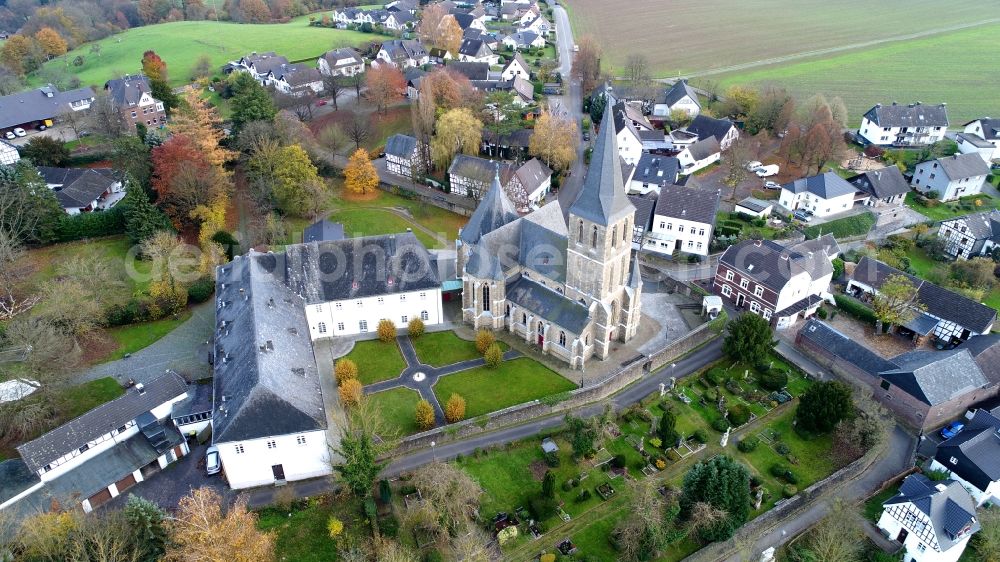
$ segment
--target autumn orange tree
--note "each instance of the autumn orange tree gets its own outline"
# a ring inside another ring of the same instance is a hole
[[[436,108],[442,109],[446,111],[454,108],[463,107],[474,109],[480,105],[479,94],[468,78],[459,72],[445,68],[438,68],[425,76],[420,85],[420,96],[430,94]]]
[[[228,189],[229,178],[221,168],[211,164],[194,141],[186,135],[174,135],[150,152],[153,165],[152,186],[157,195],[157,204],[168,216],[178,230],[195,225],[190,213],[198,206],[208,204]]]
[[[50,27],[46,26],[39,29],[34,36],[36,42],[46,54],[50,58],[63,55],[67,52],[68,48],[66,40],[55,30]]]
[[[460,394],[452,393],[447,402],[444,409],[446,418],[449,423],[454,423],[462,420],[465,418],[466,410],[466,401]]]
[[[362,148],[360,148],[352,154],[344,171],[345,177],[345,186],[348,191],[360,195],[364,195],[373,192],[377,188],[379,181],[379,177],[367,151]]]
[[[164,560],[168,562],[190,562],[210,560],[233,562],[265,562],[274,560],[274,550],[275,538],[273,533],[258,530],[256,513],[248,509],[246,496],[239,496],[230,509],[224,509],[222,497],[216,490],[204,487],[193,490],[180,500],[177,511],[170,524],[170,538]]]
[[[141,61],[142,69],[144,75],[151,80],[168,80],[166,64],[159,55],[152,50],[148,50],[143,53]]]
[[[37,69],[40,63],[32,54],[34,43],[32,39],[20,34],[17,34],[10,37],[4,44],[0,53],[0,61],[8,68],[20,76]]]
[[[338,386],[347,380],[352,379],[356,379],[358,375],[358,369],[356,364],[352,359],[342,358],[335,363],[334,374]]]
[[[348,379],[338,386],[338,390],[341,401],[346,406],[354,406],[360,403],[362,396],[362,383],[357,379]]]
[[[546,111],[536,120],[534,132],[529,141],[529,153],[540,158],[551,168],[562,170],[568,168],[576,158],[579,144],[579,136],[575,120],[568,117],[558,116]]]
[[[384,113],[388,105],[402,96],[406,88],[406,81],[401,71],[391,64],[381,64],[376,68],[372,68],[365,73],[367,90],[366,96],[376,107],[380,113]]]
[[[220,144],[224,136],[222,121],[217,109],[201,97],[201,90],[187,85],[181,95],[184,103],[180,106],[170,123],[170,129],[173,134],[187,136],[201,151],[206,161],[212,165],[221,167],[228,161],[235,158],[236,153],[224,148]]]
[[[463,40],[463,31],[455,17],[450,14],[442,20],[438,33],[437,42],[436,46],[456,56]]]
[[[396,338],[397,334],[396,326],[392,320],[384,318],[379,321],[377,328],[377,333],[381,341],[386,343],[390,342]]]

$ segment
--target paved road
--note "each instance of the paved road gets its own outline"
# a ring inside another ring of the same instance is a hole
[[[572,66],[574,40],[567,12],[553,0],[548,0],[552,7],[556,26],[557,49],[560,64],[558,70],[562,76],[564,85],[568,85],[563,96],[552,96],[548,98],[551,110],[555,112],[562,112],[571,115],[578,125],[582,123],[582,104],[583,96],[580,83],[570,77]],[[585,174],[585,168],[583,162],[583,155],[588,143],[580,142],[577,158],[559,189],[558,198],[565,209],[575,199],[581,187]]]

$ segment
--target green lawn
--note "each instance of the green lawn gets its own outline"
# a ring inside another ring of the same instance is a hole
[[[896,495],[899,489],[899,485],[893,485],[866,500],[864,504],[863,511],[865,518],[873,522],[877,522],[883,510],[882,506],[883,502]]]
[[[525,402],[574,389],[576,385],[531,358],[519,358],[505,362],[495,370],[485,366],[460,372],[442,377],[435,385],[434,391],[439,401],[443,404],[453,392],[465,398],[467,405],[466,416],[470,418]]]
[[[766,479],[773,479],[769,472],[770,468],[775,464],[787,465],[798,478],[797,487],[802,490],[835,471],[835,467],[829,454],[832,441],[832,435],[823,435],[807,439],[798,434],[792,425],[795,415],[794,407],[774,419],[766,419],[764,426],[758,426],[758,430],[769,429],[780,433],[780,441],[788,445],[791,452],[798,460],[798,464],[792,464],[763,442],[751,453],[734,452],[735,457],[749,463]],[[755,435],[761,431],[754,431]]]
[[[353,349],[346,357],[356,363],[358,370],[359,380],[365,385],[398,377],[405,368],[406,363],[395,341],[384,343],[379,340],[357,341]]]
[[[867,212],[838,219],[821,224],[810,226],[804,229],[804,233],[807,239],[813,239],[819,236],[827,234],[832,234],[838,239],[846,237],[857,236],[862,235],[870,231],[875,224],[876,218],[873,213]]]
[[[876,103],[901,102],[948,103],[948,113],[951,123],[958,124],[989,114],[995,107],[992,98],[979,93],[995,85],[993,77],[1000,68],[1000,62],[994,53],[974,47],[994,40],[1000,30],[1000,24],[992,24],[903,41],[892,42],[835,55],[810,59],[724,75],[719,81],[723,87],[738,84],[777,84],[804,99],[820,91],[828,97],[840,96],[847,103],[851,124],[858,125],[862,114]],[[952,84],[962,84],[963,88],[955,89]],[[856,88],[858,83],[865,83],[865,88]],[[913,61],[921,62],[915,67]]]
[[[358,202],[345,200],[339,197],[334,197],[332,203],[339,211],[376,207],[397,207],[406,209],[413,216],[415,221],[450,240],[457,238],[458,230],[466,224],[469,218],[417,200],[407,198],[384,191],[379,189],[377,198],[368,201]]]
[[[417,392],[407,388],[399,387],[367,395],[368,400],[373,403],[386,425],[397,431],[399,436],[411,435],[420,431],[415,422],[415,407],[420,398]]]
[[[418,239],[429,248],[436,248],[441,245],[432,237],[421,230],[414,228],[411,222],[386,210],[380,209],[345,209],[331,214],[328,220],[343,223],[345,235],[351,237],[401,233],[405,232],[407,228],[411,228]]]
[[[916,198],[916,194],[912,192],[906,195],[906,205],[918,212],[935,221],[944,221],[955,217],[993,209],[1000,207],[1000,202],[985,194],[974,195],[961,198],[957,201],[945,202],[938,202],[933,206],[926,206],[919,203]]]
[[[464,340],[451,331],[442,332],[426,333],[418,338],[411,338],[412,343],[421,362],[428,365],[439,367],[463,361],[481,357],[474,341]],[[510,348],[504,342],[497,341],[502,350],[505,351]]]
[[[947,267],[947,263],[934,261],[923,248],[915,246],[906,254],[910,261],[910,267],[918,277],[927,278],[928,274],[937,266]]]
[[[156,321],[113,328],[107,330],[108,334],[117,342],[118,348],[101,361],[105,362],[120,359],[126,354],[135,352],[148,346],[166,335],[189,319],[191,315],[190,310],[185,310],[175,318],[166,318]]]
[[[309,500],[308,504],[296,506],[290,512],[272,508],[265,509],[258,512],[258,529],[275,532],[275,560],[293,560],[297,562],[332,562],[338,560],[336,545],[327,532],[327,523],[331,517],[336,517],[344,523],[344,534],[340,540],[361,540],[367,535],[370,539],[370,527],[364,517],[360,502],[351,496],[339,497],[335,500],[329,497],[325,496]]]
[[[112,273],[120,274],[127,288],[121,292],[125,298],[137,291],[145,291],[150,283],[149,274],[152,263],[135,259],[129,252],[132,246],[126,236],[112,236],[101,238],[56,244],[28,251],[23,259],[26,265],[33,271],[24,281],[24,287],[38,288],[42,284],[52,280],[57,276],[59,266],[73,257],[99,260],[107,263]],[[139,275],[129,275],[129,270],[132,270]]]
[[[61,415],[58,423],[64,423],[79,416],[100,405],[124,394],[124,390],[118,382],[112,377],[105,377],[66,389],[62,394],[63,403],[60,408]]]
[[[119,75],[138,70],[144,50],[155,50],[167,63],[171,86],[180,86],[188,83],[198,56],[207,55],[216,71],[227,62],[252,52],[274,51],[293,60],[311,58],[310,65],[327,50],[337,47],[356,46],[371,40],[378,40],[381,36],[353,31],[311,27],[304,16],[285,24],[243,24],[209,21],[184,21],[137,27],[98,41],[101,49],[99,57],[90,53],[91,43],[87,43],[63,56],[49,61],[46,65],[63,67],[77,56],[83,56],[84,64],[79,67],[71,67],[71,71],[85,85],[102,85],[106,81]],[[39,79],[33,76],[28,81],[37,86]]]

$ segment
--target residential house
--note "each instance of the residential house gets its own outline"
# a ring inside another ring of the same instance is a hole
[[[884,219],[896,220],[905,200],[906,194],[910,192],[910,187],[897,166],[889,166],[881,169],[867,171],[847,179],[848,182],[854,186],[858,193],[855,198],[862,196],[863,204],[871,208],[878,218],[878,223],[882,223]]]
[[[937,193],[940,201],[947,201],[966,196],[979,194],[987,177],[990,173],[990,166],[976,153],[965,153],[940,158],[920,163],[916,167],[911,182],[912,187],[926,195],[933,191]]]
[[[651,152],[662,152],[671,150],[672,146],[663,129],[654,129],[652,130],[640,130],[639,135],[644,151]]]
[[[971,495],[978,507],[986,503],[1000,503],[1000,407],[991,410],[977,409],[958,434],[938,444],[930,469],[947,472],[950,477],[962,485]]]
[[[454,59],[453,55],[449,51],[438,48],[431,48],[429,51],[429,59],[431,63],[442,65],[446,64]]]
[[[654,213],[657,202],[657,194],[652,192],[641,195],[633,194],[627,195],[630,201],[636,209],[634,217],[632,239],[632,250],[641,250],[646,234],[651,230]]]
[[[397,134],[387,138],[385,149],[386,167],[388,171],[397,175],[411,179],[422,174],[422,167],[418,141],[413,136]]]
[[[513,174],[505,187],[507,193],[515,204],[526,200],[528,205],[538,206],[542,204],[544,197],[550,192],[552,171],[546,165],[536,158],[532,158],[519,167]]]
[[[667,133],[665,137],[666,150],[677,152],[681,151],[685,148],[699,141],[699,136],[695,133],[689,132],[683,129],[675,129]]]
[[[685,187],[673,185],[665,185],[660,188],[651,227],[643,242],[642,249],[672,256],[675,251],[704,256],[708,255],[711,238],[719,206],[720,193],[714,190]]]
[[[544,47],[545,42],[543,37],[531,31],[521,31],[505,36],[502,41],[503,45],[516,51],[522,51],[527,49]]]
[[[12,165],[20,160],[20,156],[19,152],[15,146],[5,140],[0,139],[0,165]]]
[[[170,419],[173,405],[187,398],[188,386],[178,374],[169,371],[143,384],[137,384],[119,397],[101,405],[31,441],[17,447],[21,459],[16,461],[19,477],[15,487],[4,481],[3,490],[10,490],[0,497],[0,509],[11,509],[18,513],[45,512],[51,510],[54,501],[65,509],[81,508],[85,512],[90,512],[126,491],[135,484],[147,479],[189,452],[184,438]]]
[[[419,98],[420,87],[423,79],[426,76],[427,72],[417,67],[409,67],[402,72],[407,85],[406,94],[407,98],[415,100]]]
[[[969,349],[958,348],[944,351],[916,350],[885,359],[855,340],[821,321],[811,318],[795,337],[798,347],[809,354],[818,364],[872,391],[872,397],[909,425],[925,431],[931,431],[964,412],[973,404],[996,394],[997,382],[988,378]],[[975,336],[971,341],[984,336]]]
[[[353,76],[364,72],[365,68],[365,62],[356,50],[349,48],[342,48],[329,51],[318,59],[318,69],[322,74],[327,75]]]
[[[530,73],[528,65],[520,54],[521,53],[515,53],[513,57],[510,58],[504,66],[501,72],[501,80],[512,80],[516,77],[519,76],[524,79],[530,80]]]
[[[626,164],[633,165],[637,163],[643,151],[643,147],[638,128],[632,124],[632,121],[626,117],[625,105],[622,101],[613,105],[610,109],[613,119],[616,137],[616,143],[621,157]]]
[[[728,300],[739,309],[746,309],[767,319],[778,329],[783,329],[795,323],[800,316],[804,318],[812,316],[823,302],[833,299],[828,290],[833,274],[832,259],[827,251],[813,251],[816,246],[810,245],[801,249],[796,245],[786,247],[770,240],[746,240],[727,248],[720,259],[713,282],[713,292]],[[836,247],[836,241],[829,234],[819,243],[829,247]]]
[[[845,212],[853,207],[857,188],[834,172],[826,172],[821,174],[795,180],[781,186],[781,192],[779,198],[779,204],[789,211],[801,210],[809,210],[818,217],[824,217]]]
[[[468,62],[477,62],[486,63],[492,66],[498,63],[499,57],[480,39],[463,39],[458,54],[458,60]]]
[[[525,7],[521,10],[519,14],[514,20],[514,22],[517,27],[521,27],[526,25],[541,15],[541,11],[537,3],[533,3]]]
[[[978,152],[988,160],[1000,159],[1000,119],[993,119],[987,117],[965,123],[963,132],[959,134],[957,139],[960,151],[964,153],[973,151]],[[963,144],[968,141],[968,145]],[[987,144],[991,149],[987,148]]]
[[[385,5],[386,10],[390,13],[404,11],[412,14],[416,13],[420,6],[419,1],[417,0],[395,0]]]
[[[653,131],[654,127],[643,113],[637,104],[631,103],[620,103],[615,106],[624,111],[624,116],[640,133]]]
[[[230,67],[236,70],[248,72],[264,86],[267,82],[267,78],[271,71],[289,63],[289,61],[286,57],[277,55],[274,51],[260,53],[254,52],[237,60],[230,63]]]
[[[107,210],[115,206],[126,194],[120,174],[109,168],[60,168],[40,166],[37,169],[49,188],[53,190],[57,199],[67,214],[74,215],[87,212]]]
[[[464,76],[474,82],[488,81],[490,77],[490,65],[486,62],[475,62],[451,61],[446,64],[445,70],[458,73]]]
[[[945,104],[933,105],[924,105],[919,103],[900,105],[894,102],[890,105],[877,104],[864,114],[858,134],[865,143],[883,146],[925,146],[944,139],[949,123]]]
[[[526,129],[522,128],[512,132],[499,136],[491,131],[484,129],[483,136],[482,152],[499,158],[513,160],[524,160],[528,158],[528,150],[533,129]]]
[[[506,186],[517,169],[514,165],[507,163],[499,163],[474,156],[459,153],[453,160],[448,170],[449,177],[450,193],[467,196],[479,199],[486,193],[495,174],[499,168],[501,185]],[[505,195],[508,199],[511,195]]]
[[[153,97],[150,84],[148,78],[140,73],[136,75],[126,75],[121,78],[111,80],[105,83],[105,88],[112,102],[130,128],[134,130],[136,125],[141,123],[148,127],[158,127],[166,124],[167,118],[163,102]]]
[[[758,218],[768,218],[772,214],[774,206],[773,201],[762,200],[751,197],[747,197],[735,205],[735,212]]]
[[[462,30],[471,29],[477,29],[481,31],[486,31],[484,20],[484,18],[476,16],[470,13],[462,13],[452,13],[447,16],[453,18]]]
[[[278,91],[291,96],[300,96],[310,94],[318,94],[323,91],[324,87],[322,76],[318,69],[299,63],[294,64],[282,65],[269,73],[267,79],[268,85],[272,86]]]
[[[717,139],[711,136],[683,147],[676,155],[681,167],[681,173],[687,175],[692,174],[720,160],[721,158],[721,148]]]
[[[680,162],[677,158],[647,153],[642,153],[635,165],[634,170],[627,185],[629,193],[645,194],[651,192],[659,193],[661,186],[676,184],[681,166]]]
[[[997,314],[996,310],[962,295],[901,271],[877,260],[865,256],[857,265],[848,281],[847,292],[866,298],[875,293],[890,276],[906,276],[917,289],[917,300],[926,308],[909,323],[914,327],[918,324],[922,325],[921,331],[934,334],[937,338],[946,342],[963,341],[974,335],[989,334],[996,320]]]
[[[698,99],[697,93],[688,85],[687,80],[683,79],[677,81],[668,89],[664,92],[664,97],[653,106],[652,116],[662,121],[668,119],[671,113],[676,110],[685,112],[688,116],[693,117],[697,116],[701,110],[701,105]]]
[[[383,21],[382,25],[388,30],[400,32],[411,30],[415,27],[417,21],[414,15],[407,11],[397,11],[395,12],[390,12]]]
[[[521,77],[515,77],[512,81],[494,80],[475,80],[471,81],[474,88],[483,92],[506,91],[514,94],[514,103],[522,108],[534,103],[534,91],[532,83]]]
[[[390,64],[401,69],[423,66],[429,62],[428,52],[418,40],[391,39],[383,42],[372,63],[373,67],[379,64]]]
[[[713,136],[718,142],[721,150],[724,151],[739,137],[739,132],[734,123],[728,119],[718,119],[698,114],[685,129],[688,132],[696,134],[699,140],[705,140]]]
[[[463,31],[462,39],[476,39],[484,41],[487,47],[488,47],[495,52],[501,48],[501,43],[496,33],[494,32],[489,32],[474,28],[469,28]]]
[[[967,259],[979,256],[988,256],[992,254],[995,247],[1000,246],[1000,210],[990,210],[977,213],[966,215],[943,221],[940,224],[937,236],[945,241],[945,252],[954,258]]]
[[[535,2],[522,1],[524,2],[504,2],[499,12],[500,19],[506,21],[510,20],[520,24],[522,19],[527,14],[531,14],[534,16],[541,14]],[[531,21],[529,19],[525,21]]]
[[[94,91],[88,87],[61,92],[50,84],[45,86],[0,97],[0,130],[9,131],[14,128],[35,129],[40,125],[51,126],[63,115],[89,109],[95,98]],[[12,159],[12,154],[6,154],[6,160]]]
[[[953,480],[933,481],[923,474],[912,474],[904,479],[897,494],[883,503],[883,511],[876,525],[885,535],[901,544],[904,549],[903,562],[958,562],[971,536],[981,529],[975,514],[975,504],[969,494],[959,482]]]
[[[523,17],[518,29],[519,32],[532,32],[542,37],[547,37],[550,32],[553,28],[551,23],[542,15],[537,15],[525,22]]]

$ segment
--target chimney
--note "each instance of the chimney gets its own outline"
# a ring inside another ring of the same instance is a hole
[[[145,395],[145,391],[144,386],[142,383],[138,383],[134,386],[139,396]]]
[[[762,243],[762,241],[758,239],[759,240],[754,240],[754,246],[757,247],[761,247]]]

